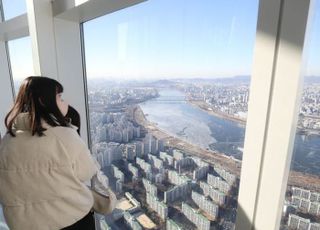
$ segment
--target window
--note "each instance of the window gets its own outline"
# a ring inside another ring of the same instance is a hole
[[[4,13],[4,19],[7,20],[8,20],[17,16],[22,15],[20,14],[26,13],[26,0],[2,0],[3,9]]]
[[[31,42],[30,37],[24,37],[26,38],[15,39],[17,40],[8,41],[9,56],[10,60],[11,72],[14,84],[14,88],[16,93],[16,95],[18,91],[22,80],[29,76],[34,75],[32,56]],[[22,49],[24,53],[24,55],[21,55],[21,54]]]
[[[304,48],[304,65],[305,67],[303,72],[304,82],[302,89],[301,103],[298,118],[297,130],[296,133],[290,172],[288,180],[287,190],[285,196],[285,200],[280,229],[315,229],[320,229],[320,173],[319,167],[320,161],[320,68],[319,62],[320,58],[320,1],[318,0],[313,2],[312,10],[314,14],[309,19],[309,26]]]
[[[7,42],[8,44],[10,64],[12,77],[14,82],[14,87],[16,94],[20,86],[21,81],[26,77],[33,74],[32,52],[31,49],[31,42],[29,37],[25,38],[22,38]],[[2,4],[4,13],[5,21],[20,14],[26,11],[25,2],[23,1],[19,1],[15,0],[10,2],[6,0],[2,0]],[[0,229],[6,230],[10,228],[7,227],[3,214],[2,207],[0,204]],[[21,52],[24,52],[24,55],[21,55]],[[6,110],[8,108],[2,108]]]
[[[232,229],[235,223],[240,170],[244,137],[252,60],[256,29],[258,1],[236,2],[230,9],[230,2],[212,1],[163,1],[151,0],[133,7],[98,18],[83,24],[88,91],[92,149],[94,155],[103,167],[105,179],[117,194],[125,214],[121,216],[114,215],[116,222],[110,224],[148,227],[146,223],[162,226],[190,226],[208,230],[210,226]]]

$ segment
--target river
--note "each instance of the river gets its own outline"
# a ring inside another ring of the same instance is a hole
[[[157,124],[158,127],[172,135],[198,145],[204,148],[208,148],[238,159],[242,159],[242,151],[245,133],[245,128],[233,121],[210,115],[206,112],[190,104],[186,101],[183,93],[174,89],[161,89],[159,92],[159,97],[140,104],[140,105],[148,120]],[[294,171],[306,172],[311,174],[320,175],[320,136],[302,136],[297,134],[296,137],[293,155],[292,168]]]

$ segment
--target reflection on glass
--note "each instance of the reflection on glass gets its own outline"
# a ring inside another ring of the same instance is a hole
[[[306,66],[304,74],[304,83],[298,121],[290,173],[285,197],[285,201],[280,229],[320,229],[320,61],[320,0],[314,1],[314,15],[309,19],[311,26],[306,37],[305,48],[305,60]]]
[[[20,15],[26,13],[26,0],[2,0],[3,9],[5,21],[15,17]]]
[[[34,74],[32,56],[31,40],[29,36],[24,38],[13,40],[8,42],[9,54],[11,69],[14,84],[14,88],[17,95],[18,90],[23,79]]]
[[[179,226],[183,229],[233,229],[236,216],[238,189],[246,120],[253,49],[255,39],[258,1],[238,2],[231,9],[228,2],[211,0],[206,1],[152,0],[91,21],[84,24],[84,34],[92,147],[92,152],[103,168],[103,178],[117,194],[120,200],[119,209],[125,210],[121,215],[113,212],[114,222],[103,223],[122,230],[124,226],[150,228],[156,225],[163,229],[172,229]]]

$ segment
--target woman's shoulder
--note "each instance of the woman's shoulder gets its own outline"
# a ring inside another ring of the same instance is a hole
[[[80,137],[75,129],[71,127],[67,127],[57,126],[56,127],[52,127],[48,129],[47,130],[45,133],[47,135],[53,135],[58,139],[65,144],[84,145],[84,143],[82,139]]]
[[[68,135],[80,136],[77,133],[76,129],[70,126],[71,127],[58,126],[54,126],[56,127],[51,127],[46,130],[48,130],[56,134],[65,135],[70,136]]]
[[[64,151],[65,151],[69,154],[67,155],[73,159],[77,159],[81,154],[85,153],[89,153],[89,150],[86,144],[81,138],[78,134],[76,130],[70,127],[66,127],[56,126],[58,127],[53,127],[47,130],[46,132],[48,132],[53,133],[49,135],[54,135],[55,137],[63,147]]]

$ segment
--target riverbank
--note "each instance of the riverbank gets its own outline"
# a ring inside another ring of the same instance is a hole
[[[297,129],[297,134],[301,135],[310,136],[312,135],[316,136],[320,136],[320,131],[318,130],[313,129],[309,129],[303,128],[298,126]]]
[[[239,177],[240,175],[241,162],[233,158],[217,152],[212,150],[204,149],[196,145],[190,143],[182,139],[173,136],[158,127],[157,124],[151,122],[147,120],[142,110],[139,106],[135,106],[133,114],[134,114],[134,119],[137,123],[143,127],[150,133],[158,139],[161,139],[165,141],[167,145],[174,148],[179,149],[187,153],[187,154],[200,157],[209,163],[216,165],[216,164],[220,165],[232,173]]]
[[[205,161],[213,165],[219,165],[240,178],[241,161],[235,159],[227,156],[222,153],[217,152],[212,150],[204,149],[198,146],[176,137],[174,137],[165,131],[159,128],[156,124],[151,122],[146,119],[145,115],[140,107],[136,106],[133,113],[134,119],[137,123],[143,127],[150,133],[158,139],[163,139],[168,146],[179,149],[191,155],[200,157]],[[291,171],[289,177],[288,181],[288,185],[302,187],[306,189],[315,190],[320,191],[320,177],[314,175],[302,173],[301,172]]]
[[[218,111],[215,110],[211,110],[206,103],[202,101],[186,100],[187,102],[193,106],[198,108],[204,111],[210,115],[222,118],[223,119],[224,119],[236,122],[242,126],[245,127],[246,123],[246,120],[239,117],[235,117],[235,116]]]
[[[246,124],[246,119],[244,119],[228,114],[219,111],[213,110],[211,110],[206,103],[202,101],[186,100],[189,104],[204,111],[210,115],[221,118],[227,120],[233,121],[239,124],[243,127],[245,128]],[[315,135],[320,136],[320,132],[319,130],[309,129],[298,126],[297,127],[297,133],[301,135],[307,135],[307,136],[311,135]]]

